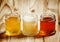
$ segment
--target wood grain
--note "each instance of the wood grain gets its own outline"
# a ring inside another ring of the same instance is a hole
[[[59,2],[59,23],[60,21],[60,0]]]
[[[45,42],[59,42],[59,37],[57,33],[55,35],[48,37],[46,37],[44,38]]]
[[[60,24],[58,28],[59,28],[59,42],[60,42]]]

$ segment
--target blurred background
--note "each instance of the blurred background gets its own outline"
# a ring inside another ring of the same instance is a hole
[[[43,12],[43,11],[50,10],[58,14],[58,19],[59,17],[58,21],[60,22],[60,0],[0,0],[0,19],[2,16],[2,14],[6,14],[11,13],[12,9],[13,10],[18,13],[20,14],[24,14],[28,12],[31,13],[33,12],[33,14],[39,14]],[[5,10],[5,11],[4,12],[4,10]]]

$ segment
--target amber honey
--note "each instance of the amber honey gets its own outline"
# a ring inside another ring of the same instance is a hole
[[[6,33],[6,35],[11,36],[15,36],[20,34],[21,33],[20,26],[20,19],[17,18],[19,17],[12,16],[6,19],[5,20]]]
[[[55,26],[56,28],[55,24],[56,25],[55,21],[56,20],[51,17],[43,17],[42,21],[41,19],[40,22],[40,33],[37,35],[42,36],[47,36],[55,34]]]

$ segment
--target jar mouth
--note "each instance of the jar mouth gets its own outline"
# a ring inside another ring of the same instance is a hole
[[[37,21],[38,17],[35,15],[27,14],[29,15],[24,15],[23,18],[24,21],[28,22]]]
[[[49,22],[56,21],[56,19],[51,17],[44,17],[39,20],[41,21],[48,21]]]
[[[25,21],[29,22],[34,20],[34,17],[27,15],[23,17],[24,21]]]
[[[40,21],[44,21],[44,19],[48,21],[49,19],[49,22],[56,21],[56,15],[54,14],[57,14],[49,10],[48,10],[44,13],[46,14],[41,14],[40,17]]]
[[[21,20],[21,16],[17,14],[15,15],[16,14],[12,15],[13,14],[8,14],[4,16],[3,19],[4,24],[6,21],[7,19],[8,21],[8,19],[13,17],[14,18],[18,18],[16,19]]]

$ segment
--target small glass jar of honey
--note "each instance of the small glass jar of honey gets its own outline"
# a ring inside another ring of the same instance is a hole
[[[40,17],[40,31],[37,36],[40,37],[44,36],[48,36],[52,35],[56,33],[56,28],[57,24],[56,26],[57,22],[57,18],[55,14],[56,13],[50,12],[52,11],[47,11],[46,14],[41,14]]]
[[[30,14],[26,14],[22,16],[24,17],[22,19],[23,23],[23,30],[22,31],[23,35],[28,36],[34,36],[38,34],[38,21],[37,17],[38,19],[37,15]]]
[[[6,35],[11,36],[16,36],[21,34],[21,16],[17,14],[8,14],[10,15],[6,15],[5,18],[5,25],[6,31]]]

